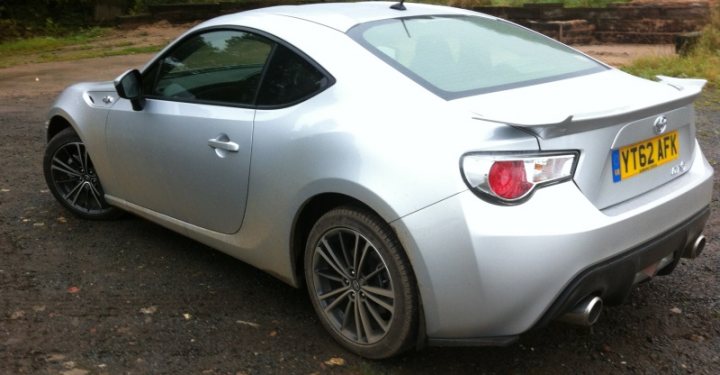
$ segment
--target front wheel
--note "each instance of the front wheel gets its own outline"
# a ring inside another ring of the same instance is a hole
[[[306,281],[312,303],[323,325],[338,342],[353,352],[368,358],[378,359],[394,356],[412,347],[416,342],[418,326],[418,300],[415,279],[406,256],[394,234],[383,220],[368,211],[350,207],[343,207],[328,212],[318,220],[311,231],[306,245],[305,258]]]
[[[73,129],[67,128],[53,137],[47,145],[43,161],[44,176],[49,189],[57,200],[67,209],[77,216],[87,219],[93,219],[98,220],[115,218],[121,214],[120,210],[109,205],[104,198],[104,193],[98,176],[85,146]]]

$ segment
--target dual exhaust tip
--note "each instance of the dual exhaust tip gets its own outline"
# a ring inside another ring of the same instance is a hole
[[[603,300],[597,296],[589,296],[577,305],[571,310],[560,317],[558,320],[567,323],[586,327],[591,326],[597,322],[603,309]],[[682,256],[691,259],[698,257],[703,251],[707,241],[705,236],[701,234],[693,241],[692,245],[688,247]]]

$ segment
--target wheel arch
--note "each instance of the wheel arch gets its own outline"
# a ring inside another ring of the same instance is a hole
[[[46,142],[48,142],[53,138],[59,133],[64,130],[68,128],[74,128],[70,121],[64,116],[60,114],[55,114],[48,120],[48,124],[46,134]],[[78,132],[75,130],[76,134]]]
[[[343,206],[353,206],[368,210],[382,218],[380,214],[370,206],[351,196],[339,193],[320,193],[306,200],[294,218],[290,240],[290,254],[292,265],[293,274],[293,279],[296,280],[297,286],[302,286],[304,275],[303,259],[305,248],[309,233],[317,220],[325,213],[335,208]]]
[[[305,245],[313,226],[322,215],[337,207],[349,206],[366,210],[376,215],[382,220],[388,224],[388,228],[393,234],[400,245],[401,249],[408,261],[417,292],[418,316],[415,347],[419,349],[427,345],[426,326],[424,306],[413,264],[410,255],[395,226],[390,224],[388,218],[383,216],[380,212],[362,201],[349,195],[338,193],[320,193],[306,200],[295,216],[290,237],[290,258],[295,286],[302,288],[305,281],[304,260]]]

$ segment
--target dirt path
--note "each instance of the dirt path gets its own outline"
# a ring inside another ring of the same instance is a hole
[[[600,322],[590,330],[557,324],[523,337],[520,342],[506,348],[432,348],[386,362],[367,361],[341,350],[323,331],[303,290],[294,290],[259,271],[186,238],[135,217],[113,222],[86,222],[67,215],[48,193],[41,174],[45,113],[59,91],[70,83],[83,80],[111,79],[130,67],[142,65],[149,57],[138,55],[21,66],[0,71],[0,262],[0,374],[178,374],[304,374],[321,373],[366,374],[589,373],[602,374],[618,372],[720,374],[720,288],[717,277],[720,266],[720,214],[716,207],[706,232],[711,244],[697,261],[683,261],[674,274],[638,286],[627,304],[606,310]],[[700,141],[714,166],[720,161],[720,100],[707,96],[698,120]],[[343,358],[345,365],[331,366],[330,358]]]

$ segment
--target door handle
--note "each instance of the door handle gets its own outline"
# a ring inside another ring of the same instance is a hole
[[[208,140],[208,145],[215,149],[220,149],[225,150],[231,152],[238,152],[240,147],[237,143],[230,141],[225,137],[219,137],[217,138],[212,138]]]

